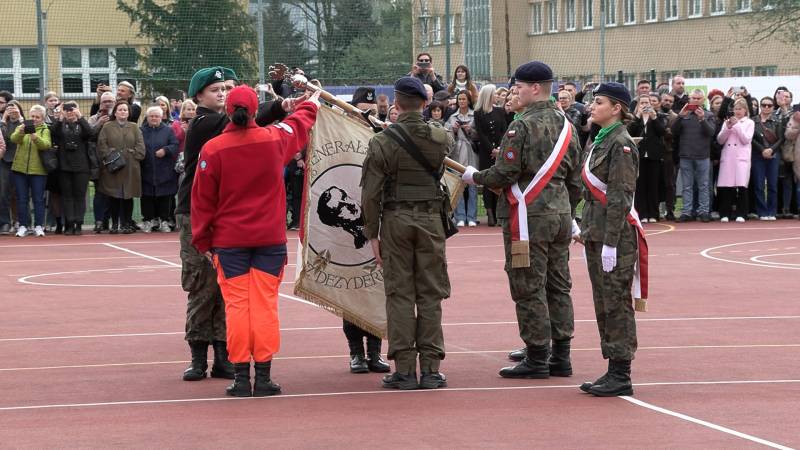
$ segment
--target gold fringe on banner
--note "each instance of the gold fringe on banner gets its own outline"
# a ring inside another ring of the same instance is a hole
[[[648,310],[647,303],[647,299],[637,299],[639,298],[635,299],[635,311],[638,312],[647,312]]]
[[[511,264],[512,268],[523,268],[530,267],[529,241],[511,241],[511,253],[512,259]]]

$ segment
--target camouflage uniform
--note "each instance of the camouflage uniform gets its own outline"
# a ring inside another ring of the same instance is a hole
[[[445,235],[440,212],[443,206],[444,194],[429,172],[424,169],[395,141],[384,133],[379,133],[370,140],[362,174],[362,206],[366,238],[373,239],[380,237],[386,298],[388,338],[388,358],[395,361],[397,373],[416,376],[416,362],[418,354],[420,371],[424,373],[437,373],[445,353],[441,321],[441,300],[451,295],[445,255]],[[444,159],[452,142],[452,136],[438,124],[425,124],[419,111],[400,114],[399,121],[422,154],[441,174]]]
[[[639,165],[638,151],[624,125],[614,130],[593,150],[588,169],[600,180],[607,184],[607,207],[594,199],[588,189],[584,193],[585,204],[581,226],[581,236],[585,243],[587,264],[590,277],[603,357],[607,359],[626,361],[632,360],[637,347],[636,328],[631,290],[637,253],[637,237],[635,228],[625,219],[632,207]],[[617,264],[612,272],[603,272],[601,254],[603,245],[616,248]]]
[[[581,186],[580,173],[580,147],[577,134],[573,127],[570,145],[558,169],[535,201],[527,207],[531,267],[511,268],[511,234],[508,221],[503,219],[503,231],[506,260],[505,267],[509,280],[511,295],[515,303],[520,335],[527,346],[549,346],[551,340],[562,341],[571,339],[574,331],[573,304],[570,296],[571,280],[568,263],[572,220],[575,208],[580,199]],[[512,122],[500,146],[502,156],[492,168],[473,174],[474,183],[491,188],[506,188],[518,182],[523,191],[552,152],[564,124],[564,116],[558,112],[552,102],[535,102],[525,110],[520,118]],[[497,218],[508,219],[509,205],[505,196],[499,196]]]

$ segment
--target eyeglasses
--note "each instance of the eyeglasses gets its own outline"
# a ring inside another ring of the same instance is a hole
[[[761,103],[760,106],[763,108],[770,108],[774,107],[774,105],[770,103],[770,104]]]

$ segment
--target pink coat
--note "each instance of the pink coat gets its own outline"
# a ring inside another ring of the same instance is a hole
[[[721,154],[717,187],[747,187],[749,182],[751,163],[751,143],[754,132],[754,122],[748,118],[743,118],[730,129],[725,122],[717,138],[719,143],[723,146]]]

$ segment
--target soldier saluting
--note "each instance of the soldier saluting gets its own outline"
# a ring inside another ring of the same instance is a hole
[[[517,68],[514,77],[520,103],[525,108],[520,117],[512,122],[500,145],[501,154],[493,167],[480,172],[468,166],[462,177],[465,182],[503,189],[498,205],[498,218],[502,218],[505,253],[505,268],[509,280],[511,295],[515,303],[520,335],[526,346],[524,359],[516,366],[503,368],[499,375],[508,378],[547,378],[551,376],[571,376],[570,345],[574,329],[573,305],[570,295],[571,281],[568,263],[570,241],[577,232],[577,226],[573,220],[575,208],[580,199],[580,147],[575,129],[550,99],[553,77],[551,68],[542,62],[532,61]]]
[[[395,83],[395,106],[400,112],[398,122],[370,139],[362,173],[362,209],[366,237],[370,240],[377,262],[383,266],[388,327],[388,358],[395,361],[395,372],[383,378],[383,387],[401,389],[432,389],[446,386],[445,376],[439,372],[440,362],[445,356],[441,319],[441,300],[450,296],[450,287],[445,258],[445,233],[441,214],[445,197],[439,181],[443,173],[443,162],[452,141],[451,135],[438,124],[425,124],[421,114],[427,95],[421,80],[405,76]],[[417,358],[419,358],[420,378],[417,382]]]
[[[645,310],[647,294],[647,245],[642,227],[633,205],[639,162],[638,151],[622,121],[630,117],[628,110],[631,98],[627,88],[622,84],[610,82],[599,85],[594,91],[594,100],[591,114],[594,123],[602,127],[590,147],[584,164],[582,176],[586,189],[584,195],[586,201],[581,224],[581,235],[584,242],[603,357],[609,360],[607,373],[594,382],[583,383],[579,389],[597,396],[632,395],[631,362],[637,347],[636,327],[631,289],[636,299],[636,310]]]

